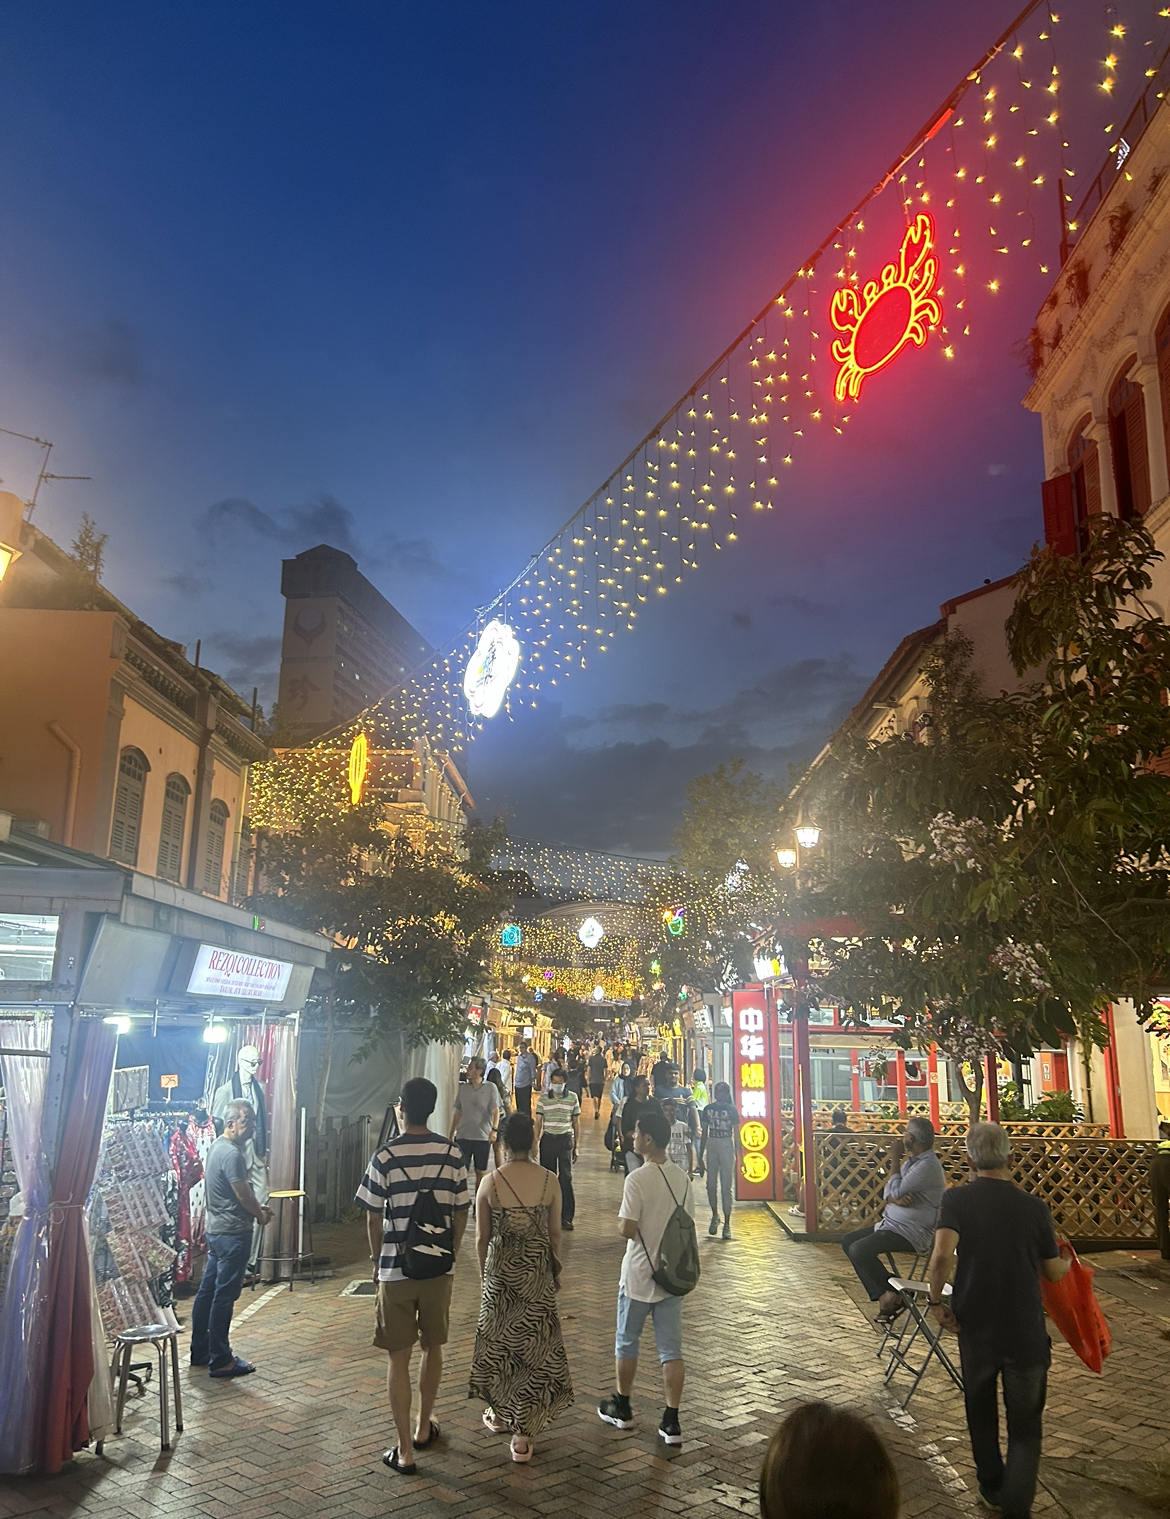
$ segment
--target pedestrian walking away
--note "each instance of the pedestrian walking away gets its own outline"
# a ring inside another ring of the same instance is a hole
[[[846,1234],[841,1245],[871,1301],[880,1304],[876,1322],[887,1324],[903,1310],[901,1295],[890,1286],[890,1274],[879,1257],[892,1251],[924,1255],[932,1249],[939,1205],[947,1188],[946,1176],[934,1150],[935,1131],[928,1118],[914,1117],[908,1120],[902,1137],[893,1141],[888,1155],[889,1176],[882,1191],[887,1204],[877,1224]]]
[[[483,1423],[494,1433],[512,1432],[511,1453],[514,1462],[530,1462],[536,1437],[574,1398],[557,1309],[556,1293],[560,1286],[561,1190],[556,1178],[533,1160],[534,1124],[526,1115],[513,1114],[502,1128],[505,1164],[482,1183],[477,1196],[477,1250],[482,1282],[481,1307],[470,1374],[469,1395],[486,1401]]]
[[[570,1231],[574,1230],[575,1200],[572,1179],[572,1165],[578,1158],[580,1134],[580,1103],[576,1095],[566,1089],[564,1071],[559,1067],[554,1070],[549,1091],[538,1099],[535,1134],[539,1147],[540,1164],[558,1178],[562,1200],[561,1228]]]
[[[700,1139],[697,1170],[700,1177],[706,1173],[707,1195],[711,1213],[708,1234],[713,1237],[719,1230],[720,1192],[722,1196],[723,1224],[722,1239],[731,1240],[731,1217],[734,1200],[734,1177],[742,1158],[739,1134],[740,1120],[728,1083],[717,1082],[714,1089],[714,1100],[700,1114]]]
[[[627,1095],[622,1107],[620,1119],[621,1149],[623,1160],[627,1174],[642,1165],[642,1160],[636,1148],[634,1140],[637,1123],[643,1113],[650,1112],[661,1114],[662,1110],[658,1101],[649,1095],[649,1080],[644,1076],[632,1076],[627,1087]]]
[[[634,1142],[643,1165],[626,1176],[619,1214],[619,1232],[627,1242],[619,1284],[615,1346],[615,1392],[598,1405],[599,1418],[622,1429],[633,1427],[634,1416],[630,1399],[637,1373],[640,1339],[647,1317],[653,1321],[655,1341],[663,1376],[665,1404],[658,1434],[667,1445],[682,1445],[679,1411],[685,1378],[682,1338],[682,1296],[668,1291],[659,1281],[663,1240],[678,1208],[691,1212],[691,1186],[686,1174],[668,1160],[669,1124],[662,1112],[646,1111],[639,1117]]]
[[[486,1060],[477,1056],[468,1061],[467,1081],[458,1085],[448,1138],[457,1142],[466,1168],[474,1167],[476,1188],[489,1169],[489,1154],[496,1139],[501,1116],[501,1103],[498,1085],[486,1080]]]
[[[851,1412],[819,1401],[798,1406],[778,1427],[765,1452],[759,1479],[760,1519],[870,1519],[898,1519],[902,1512],[897,1474],[887,1448],[878,1433],[866,1420]]]
[[[465,1166],[460,1148],[427,1126],[437,1101],[436,1087],[422,1077],[406,1081],[400,1098],[405,1131],[374,1153],[354,1201],[367,1212],[367,1233],[377,1291],[374,1345],[389,1352],[388,1395],[398,1443],[382,1456],[384,1465],[408,1476],[417,1470],[412,1451],[428,1449],[442,1433],[431,1417],[442,1374],[444,1346],[447,1341],[454,1265],[466,1226],[470,1200]],[[412,1431],[410,1363],[416,1343],[421,1347],[418,1420]]]
[[[1011,1138],[998,1123],[980,1123],[968,1131],[966,1149],[976,1179],[948,1190],[943,1197],[928,1275],[930,1309],[943,1327],[958,1333],[966,1415],[981,1499],[1009,1519],[1029,1519],[1037,1485],[1051,1345],[1046,1329],[1039,1280],[1062,1281],[1073,1259],[1068,1244],[1058,1245],[1047,1205],[1015,1185],[1010,1166]],[[997,1387],[1001,1383],[1007,1430],[1006,1458],[1000,1447]],[[958,1254],[950,1306],[942,1294],[957,1248]]]
[[[694,1146],[690,1126],[680,1114],[678,1105],[674,1099],[665,1099],[662,1104],[663,1112],[670,1125],[670,1139],[668,1147],[668,1158],[689,1177],[694,1174]]]
[[[516,1111],[531,1115],[532,1095],[538,1072],[538,1064],[536,1056],[527,1043],[522,1043],[516,1063],[513,1079],[513,1089]]]
[[[608,1063],[604,1052],[599,1045],[587,1059],[587,1075],[589,1095],[594,1105],[594,1119],[599,1120]]]
[[[249,1103],[234,1099],[225,1106],[223,1134],[210,1147],[204,1169],[206,1205],[207,1257],[203,1276],[191,1310],[190,1365],[208,1368],[213,1379],[229,1379],[255,1372],[256,1366],[236,1356],[231,1348],[229,1334],[234,1304],[239,1297],[249,1257],[254,1224],[267,1225],[273,1216],[269,1208],[258,1201],[251,1186],[245,1150],[256,1130],[256,1111]]]
[[[664,1051],[652,1066],[650,1072],[650,1081],[653,1093],[656,1098],[660,1096],[660,1089],[673,1087],[677,1073],[677,1068]]]

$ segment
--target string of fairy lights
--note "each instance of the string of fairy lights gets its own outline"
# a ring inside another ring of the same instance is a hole
[[[1102,162],[1102,136],[1122,173],[1133,99],[1157,108],[1170,72],[1170,5],[1110,4],[1089,43],[1096,54],[1093,77],[1076,83],[1080,52],[1062,58],[1064,22],[1049,0],[1032,0],[961,81],[883,176],[563,527],[456,637],[371,707],[317,741],[323,764],[296,770],[297,795],[316,787],[331,804],[344,803],[344,781],[326,755],[346,752],[362,734],[373,751],[404,747],[424,737],[438,752],[457,753],[494,717],[555,697],[566,680],[605,657],[701,565],[730,550],[783,501],[784,476],[804,442],[818,431],[844,435],[868,385],[906,349],[930,346],[945,363],[985,320],[1009,279],[1050,275],[1083,229],[1076,161],[1094,169]],[[287,759],[256,767],[261,823],[280,811]]]
[[[551,901],[593,900],[611,903],[639,904],[645,896],[648,883],[668,879],[671,867],[659,860],[545,844],[530,840],[509,838],[492,858],[494,869],[525,872],[538,895]]]

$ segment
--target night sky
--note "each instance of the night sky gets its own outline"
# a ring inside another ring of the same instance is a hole
[[[1016,3],[689,3],[390,3],[111,4],[41,4],[0,11],[0,208],[0,425],[54,440],[53,470],[94,480],[45,485],[35,522],[67,545],[85,509],[110,536],[105,583],[162,633],[192,645],[243,692],[274,698],[281,620],[280,559],[323,540],[343,548],[433,643],[451,637],[568,517],[869,186],[1014,13]],[[503,812],[522,836],[638,853],[669,850],[686,780],[735,754],[775,776],[816,749],[905,633],[937,617],[938,602],[1014,570],[1041,530],[1039,422],[1019,405],[1028,382],[1016,349],[1047,286],[1032,261],[1007,260],[1002,293],[950,365],[935,348],[909,354],[864,397],[847,437],[821,436],[785,475],[782,502],[562,695],[564,705],[498,722],[463,761],[482,813]],[[5,488],[31,493],[37,450],[0,438]],[[1072,148],[1095,174],[1105,139],[1086,130]],[[1056,197],[1037,226],[1056,266]]]

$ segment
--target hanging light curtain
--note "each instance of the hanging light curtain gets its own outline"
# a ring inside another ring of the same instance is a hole
[[[0,1473],[10,1475],[29,1474],[36,1469],[35,1418],[38,1376],[48,1314],[44,1285],[48,1262],[48,1176],[42,1141],[42,1119],[49,1060],[43,1056],[29,1057],[3,1053],[7,1049],[49,1050],[51,1025],[47,1019],[40,1022],[0,1022],[0,1061],[6,1098],[10,1145],[24,1213],[17,1226],[0,1306]]]

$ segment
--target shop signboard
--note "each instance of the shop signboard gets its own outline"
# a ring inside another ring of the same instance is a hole
[[[770,1000],[761,988],[753,991],[737,991],[730,994],[733,1024],[732,1059],[734,1100],[739,1113],[742,1157],[737,1178],[737,1200],[776,1200],[779,1195],[780,1141],[777,1067],[778,1039],[776,1016]]]
[[[292,963],[236,951],[213,945],[200,944],[187,985],[187,992],[192,995],[213,996],[259,1002],[277,1003],[284,999],[293,968]]]

